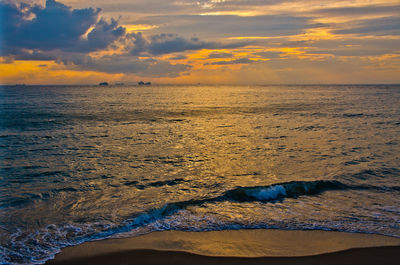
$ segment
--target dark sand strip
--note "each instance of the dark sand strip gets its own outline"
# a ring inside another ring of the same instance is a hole
[[[192,265],[203,264],[283,264],[287,265],[294,264],[336,264],[340,265],[349,264],[400,265],[400,238],[387,237],[376,235],[318,231],[290,231],[258,229],[256,230],[234,230],[203,232],[187,232],[171,231],[157,232],[137,237],[118,239],[112,239],[90,242],[73,247],[63,249],[61,253],[56,256],[55,260],[47,262],[46,264],[131,264],[173,264],[177,265],[184,264]]]
[[[118,252],[107,254],[61,261],[51,261],[45,264],[62,265],[115,265],[119,264],[130,265],[198,265],[206,264],[211,265],[257,265],[261,264],[280,265],[399,265],[400,261],[400,246],[393,247],[380,247],[351,249],[338,252],[312,256],[298,257],[261,257],[255,258],[233,257],[212,257],[199,255],[186,252],[170,251],[144,250],[134,250]]]

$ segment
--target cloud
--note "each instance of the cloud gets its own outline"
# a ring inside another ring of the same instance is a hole
[[[136,18],[144,16],[159,14],[194,14],[207,11],[234,10],[250,7],[255,7],[268,5],[272,3],[282,2],[282,0],[251,0],[239,1],[241,0],[227,1],[203,0],[198,1],[188,0],[144,0],[137,0],[133,1],[129,0],[121,0],[109,1],[103,0],[101,1],[97,0],[105,12],[116,13],[120,14],[125,12],[131,14]],[[292,1],[294,0],[287,0]]]
[[[183,55],[177,55],[172,57],[168,58],[171,60],[180,60],[187,59],[187,56]]]
[[[250,0],[252,1],[246,0],[200,0],[196,1],[184,0],[182,1],[186,3],[191,3],[202,9],[207,10],[236,10],[241,8],[252,7],[256,7],[261,6],[270,5],[278,3],[282,3],[290,1],[294,1],[292,0],[257,0]]]
[[[341,47],[334,49],[327,50],[321,49],[313,50],[308,52],[307,54],[312,54],[316,55],[321,54],[337,56],[355,57],[372,56],[379,56],[387,54],[400,54],[399,52],[392,52],[385,49],[376,50],[374,49],[368,48],[364,48],[356,45],[352,46],[350,45],[346,47]]]
[[[318,14],[331,15],[337,15],[342,16],[347,15],[354,16],[370,14],[374,14],[391,13],[400,12],[400,5],[386,5],[382,6],[376,5],[369,5],[371,6],[349,7],[342,7],[328,8],[315,10],[314,13]]]
[[[246,58],[243,58],[234,60],[226,61],[220,61],[209,63],[203,64],[206,65],[225,65],[242,64],[248,64],[256,62],[257,61],[250,59]]]
[[[11,54],[19,52],[23,49],[41,50],[42,51],[57,50],[73,52],[87,52],[94,51],[105,48],[120,37],[125,34],[125,30],[114,20],[108,22],[102,19],[98,20],[100,9],[87,8],[83,9],[73,9],[61,3],[54,0],[47,0],[45,7],[38,5],[20,4],[16,4],[10,1],[0,2],[0,9],[2,10],[3,46],[2,52],[6,54]]]
[[[305,51],[309,54],[324,54],[336,56],[346,56],[359,57],[378,56],[386,54],[399,54],[399,40],[395,38],[393,39],[381,39],[372,37],[372,38],[347,39],[329,40],[325,40],[314,42],[313,44],[307,45],[307,50]]]
[[[11,60],[39,60],[44,61],[51,60],[55,60],[59,57],[56,55],[52,52],[44,52],[36,50],[31,51],[29,50],[16,48],[12,49],[9,48],[7,51],[7,56],[5,56]]]
[[[151,58],[143,59],[138,57],[139,54],[157,55],[182,51],[198,49],[216,45],[213,43],[203,42],[195,38],[187,39],[171,34],[160,34],[152,36],[149,40],[143,38],[141,33],[126,34],[125,29],[114,19],[106,20],[99,17],[100,9],[89,8],[79,9],[74,9],[54,0],[47,0],[45,6],[24,4],[19,4],[9,1],[0,2],[2,25],[1,56],[5,56],[6,60],[10,63],[14,60],[28,60],[55,61],[75,69],[96,71],[112,73],[136,74],[146,76],[175,77],[190,69],[190,66],[183,64],[172,64],[168,62]],[[100,51],[112,46],[110,44],[123,45],[127,39],[130,46],[125,48],[126,52],[121,54],[108,55],[95,58],[89,54],[94,51]]]
[[[194,31],[199,38],[221,38],[251,36],[281,36],[294,35],[302,33],[306,29],[326,26],[324,24],[312,22],[312,18],[304,16],[278,15],[247,16],[247,17],[231,15],[179,15],[167,16],[153,16],[137,20],[133,23],[140,24],[155,24],[160,25],[156,31],[161,32],[178,32],[183,36],[192,36]]]
[[[89,49],[93,49],[97,50],[106,48],[117,39],[125,34],[125,30],[123,27],[119,26],[117,20],[111,19],[110,23],[104,20],[105,19],[101,19],[95,26],[92,31],[88,32],[87,40]]]
[[[339,29],[332,32],[339,34],[360,34],[367,35],[371,34],[376,35],[400,35],[400,16],[389,16],[391,17],[386,17],[374,19],[367,19],[363,20],[355,21],[351,24],[351,27],[347,27],[343,29]]]
[[[232,58],[233,55],[230,53],[223,53],[218,52],[214,53],[209,54],[209,56],[208,57],[212,59],[223,58]]]
[[[127,39],[131,38],[132,43],[133,47],[130,52],[131,54],[136,56],[141,55],[160,55],[193,50],[209,49],[213,49],[234,48],[241,47],[249,44],[249,42],[240,42],[226,44],[215,42],[210,42],[202,41],[197,38],[193,37],[189,39],[184,38],[175,34],[164,34],[164,33],[151,36],[149,39],[145,39],[141,33],[133,33],[127,34]]]
[[[266,51],[262,52],[257,52],[252,54],[258,56],[259,56],[263,58],[267,58],[271,59],[280,58],[283,53],[284,52],[269,51]]]
[[[177,77],[183,72],[190,70],[191,66],[184,64],[172,64],[168,62],[149,58],[150,59],[139,59],[138,57],[121,55],[113,55],[109,56],[105,56],[101,58],[97,59],[89,58],[91,59],[79,62],[75,62],[79,69],[86,70],[92,70],[109,73],[114,73],[135,74],[143,76],[156,77]]]
[[[178,5],[176,0],[139,0],[131,1],[117,0],[115,1],[102,1],[101,4],[102,9],[106,12],[116,13],[120,14],[124,12],[132,13],[136,14],[136,16],[145,14],[146,15],[158,13],[170,13],[176,11],[188,11],[187,9],[188,5]]]
[[[148,47],[149,52],[156,55],[169,53],[180,52],[188,50],[198,50],[208,48],[214,48],[217,44],[213,42],[205,42],[201,41],[197,38],[185,39],[174,34],[158,34],[160,35],[155,35],[151,37],[151,41]]]

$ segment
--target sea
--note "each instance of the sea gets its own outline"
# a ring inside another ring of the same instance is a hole
[[[272,85],[268,86],[166,85],[138,86],[29,86],[0,86],[0,264],[42,264],[65,247],[107,238],[130,237],[163,230],[196,231],[244,229],[322,230],[377,234],[400,238],[400,85]]]

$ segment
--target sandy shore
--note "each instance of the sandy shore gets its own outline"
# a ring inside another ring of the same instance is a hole
[[[204,232],[186,232],[172,231],[156,232],[146,235],[131,238],[117,239],[111,239],[85,243],[78,246],[63,249],[61,253],[54,259],[45,264],[183,264],[195,265],[200,264],[315,264],[398,264],[400,257],[400,239],[396,238],[374,235],[320,231],[290,231],[257,229],[259,230],[235,230]]]

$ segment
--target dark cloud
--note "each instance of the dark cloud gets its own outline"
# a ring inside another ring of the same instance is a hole
[[[320,9],[313,12],[317,14],[332,15],[338,15],[342,16],[347,15],[353,16],[358,15],[375,14],[388,13],[400,12],[400,5],[392,5],[386,6],[370,5],[372,6],[352,7],[342,7],[332,8]]]
[[[263,58],[270,58],[268,59],[275,58],[280,58],[283,53],[281,52],[269,51],[265,51],[267,52],[258,52],[254,53],[254,55],[259,56]]]
[[[168,59],[175,60],[182,60],[187,58],[187,56],[183,55],[176,55],[178,56],[174,56]]]
[[[280,0],[247,0],[221,1],[219,2],[207,0],[201,0],[197,1],[189,0],[178,0],[180,1],[172,0],[139,0],[131,1],[118,0],[110,2],[104,1],[101,6],[105,12],[119,13],[124,12],[134,13],[136,15],[134,16],[161,14],[190,14],[207,11],[234,10],[240,9],[244,7],[264,6],[273,3],[283,2]],[[204,7],[208,7],[205,10]]]
[[[143,36],[141,32],[137,32],[139,33],[132,33],[127,35],[127,39],[131,39],[133,44],[133,48],[131,49],[130,53],[134,55],[138,55],[147,51],[148,49],[148,42]]]
[[[387,54],[394,54],[396,53],[400,55],[400,53],[398,52],[391,52],[385,49],[378,50],[374,50],[369,48],[365,48],[357,46],[351,47],[353,46],[348,46],[350,47],[339,47],[341,48],[327,50],[321,49],[309,51],[308,54],[321,54],[337,56],[355,57],[370,56],[379,56]]]
[[[230,53],[211,53],[210,55],[209,53],[209,58],[213,59],[220,58],[232,58],[233,55]]]
[[[151,40],[148,46],[148,49],[150,53],[155,55],[179,52],[190,50],[197,50],[209,48],[213,48],[217,47],[217,44],[213,42],[205,42],[201,41],[197,38],[185,39],[174,34],[161,34],[157,35],[151,36]]]
[[[220,61],[209,63],[203,64],[206,65],[224,65],[241,64],[248,64],[256,62],[257,61],[246,58],[240,58],[242,59],[238,59],[229,61]]]
[[[7,57],[13,60],[55,60],[59,57],[52,52],[44,52],[36,50],[30,51],[30,50],[15,48],[12,49],[8,48],[7,53],[3,53],[8,55],[5,57]]]
[[[351,27],[343,29],[333,31],[334,33],[339,34],[362,34],[385,35],[400,35],[400,16],[392,16],[388,17],[374,19],[369,19],[352,22]]]
[[[351,56],[355,57],[370,56],[380,56],[386,54],[399,54],[399,40],[397,39],[362,38],[360,39],[356,39],[348,40],[350,39],[336,40],[322,40],[314,43],[307,46],[307,54],[324,54],[336,56]]]
[[[117,20],[111,19],[110,23],[104,20],[105,19],[101,19],[95,26],[92,31],[89,32],[87,37],[88,47],[91,49],[103,49],[120,37],[125,34],[125,30],[123,27],[119,26]]]
[[[196,6],[206,10],[218,11],[225,10],[235,10],[244,8],[249,7],[255,7],[275,4],[280,3],[294,1],[292,0],[234,0],[226,1],[204,0],[192,1],[190,0],[183,0],[182,2],[189,4],[191,3]]]
[[[131,54],[136,56],[141,55],[159,55],[173,53],[178,52],[182,52],[190,50],[213,49],[233,48],[240,47],[250,44],[247,42],[240,42],[225,44],[220,43],[216,42],[210,42],[202,41],[197,38],[193,37],[189,39],[184,38],[175,34],[159,34],[151,36],[149,39],[145,39],[140,32],[136,33],[127,34],[127,39],[131,38],[133,45],[133,47],[130,52]]]
[[[164,1],[156,0],[142,0],[128,1],[119,0],[115,1],[104,1],[101,6],[105,12],[120,13],[127,12],[132,13],[147,14],[145,15],[157,13],[159,12],[162,13],[168,12],[169,13],[177,10],[177,9],[181,11],[186,10],[185,6],[181,6],[174,4],[177,0],[162,0]]]
[[[83,9],[73,9],[61,3],[54,0],[47,0],[45,7],[37,5],[30,5],[22,3],[18,5],[10,1],[0,2],[0,8],[2,11],[2,25],[4,42],[2,52],[6,54],[11,54],[17,52],[21,55],[23,49],[39,50],[43,51],[56,50],[76,52],[87,52],[105,48],[120,37],[125,34],[124,28],[120,27],[114,19],[109,22],[102,19],[98,20],[100,9],[87,8]]]
[[[113,73],[136,74],[143,76],[156,77],[177,77],[183,72],[190,70],[191,67],[189,65],[181,64],[172,64],[168,62],[149,58],[144,60],[133,56],[117,55],[110,56],[105,56],[101,58],[97,59],[89,58],[91,59],[80,62],[74,62],[80,69],[87,70],[93,70],[102,72]]]
[[[313,23],[311,18],[303,16],[277,15],[247,16],[249,17],[230,15],[178,15],[174,16],[153,16],[137,20],[131,23],[142,24],[160,25],[160,27],[154,31],[165,32],[178,32],[183,36],[192,36],[194,31],[199,38],[209,38],[255,36],[282,36],[293,35],[302,33],[306,29],[326,26],[324,24],[318,23]]]

